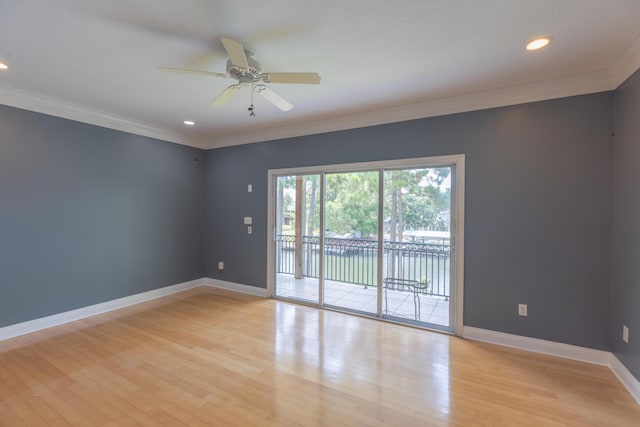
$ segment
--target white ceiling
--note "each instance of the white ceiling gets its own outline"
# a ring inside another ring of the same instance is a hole
[[[11,68],[0,72],[0,103],[200,147],[210,148],[368,125],[614,89],[640,66],[640,0],[324,0],[252,0],[232,1],[180,0],[0,0],[0,60]],[[256,118],[249,118],[250,91],[240,91],[226,106],[214,109],[208,105],[232,81],[210,77],[158,72],[157,66],[178,67],[225,72],[226,54],[219,39],[222,35],[240,41],[261,61],[266,71],[314,71],[323,77],[320,85],[270,85],[296,107],[285,113],[256,97]],[[525,52],[524,44],[539,34],[553,36],[553,42],[545,51]],[[181,124],[187,118],[197,122],[193,128]]]

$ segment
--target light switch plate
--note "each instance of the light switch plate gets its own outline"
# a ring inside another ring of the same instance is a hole
[[[526,316],[528,315],[527,304],[519,304],[518,307],[518,314],[521,316]]]
[[[244,224],[247,225],[251,225],[252,223],[252,217],[244,217]]]

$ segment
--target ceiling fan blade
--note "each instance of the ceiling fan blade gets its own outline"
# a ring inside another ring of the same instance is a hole
[[[238,84],[234,84],[226,88],[211,104],[212,107],[219,107],[225,104],[242,86]]]
[[[241,43],[231,39],[223,37],[220,38],[228,55],[233,65],[245,69],[249,67],[243,45]]]
[[[286,83],[309,84],[319,84],[321,79],[317,73],[295,73],[297,72],[289,73],[262,73],[261,77],[264,82],[271,83]]]
[[[222,73],[212,72],[206,71],[186,69],[177,68],[163,67],[158,67],[158,71],[168,72],[188,74],[200,75],[216,77],[225,78],[229,78],[232,76]]]
[[[283,111],[288,111],[292,109],[293,105],[291,104],[272,90],[266,86],[261,84],[255,85],[255,91],[277,107],[278,108]]]

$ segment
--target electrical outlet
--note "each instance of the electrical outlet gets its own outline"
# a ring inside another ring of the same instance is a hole
[[[525,316],[529,315],[527,313],[528,309],[527,308],[527,304],[518,304],[518,314],[521,316]]]
[[[628,343],[629,337],[629,330],[627,326],[625,325],[623,325],[623,334],[622,338],[625,343]]]
[[[247,190],[250,194],[252,191],[252,184],[248,184],[247,189]]]
[[[225,262],[221,261],[219,262],[218,263],[218,269],[220,270],[224,270],[224,263]]]
[[[253,227],[249,226],[247,228],[247,232],[250,236],[252,233],[252,228]]]

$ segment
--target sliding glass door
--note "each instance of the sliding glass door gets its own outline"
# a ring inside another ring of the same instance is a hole
[[[456,313],[454,240],[456,235],[453,219],[455,215],[455,164],[413,165],[406,161],[359,165],[350,170],[346,166],[324,167],[310,173],[291,174],[272,172],[272,180],[270,221],[273,231],[269,254],[274,296],[306,303],[407,323],[445,330],[453,330]]]

